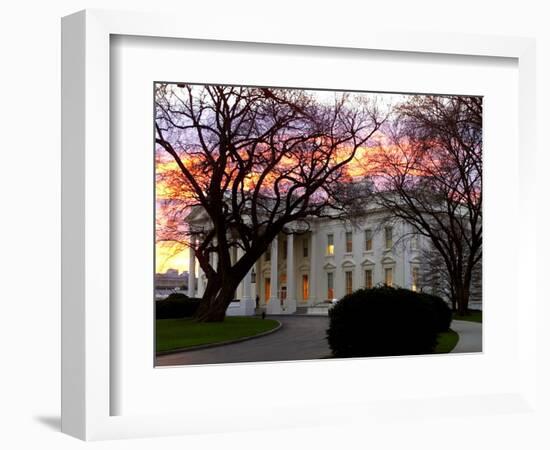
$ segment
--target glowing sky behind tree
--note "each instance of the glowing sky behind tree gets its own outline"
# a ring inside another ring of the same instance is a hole
[[[157,231],[162,225],[163,221],[168,220],[163,216],[162,199],[185,197],[185,193],[178,189],[177,183],[169,183],[163,178],[163,174],[173,174],[177,176],[178,168],[171,156],[166,153],[162,148],[157,146],[155,151],[156,161],[156,189]],[[187,248],[178,242],[156,241],[156,272],[161,273],[169,269],[175,269],[180,272],[188,270],[189,253]],[[354,178],[361,178],[369,171],[368,162],[370,154],[381,149],[377,146],[359,148],[354,159],[347,167],[347,173]],[[401,101],[408,96],[402,95],[378,93],[352,93],[351,95],[371,100],[375,100],[382,110],[387,112],[391,111],[393,105]],[[307,90],[308,94],[312,95],[317,102],[327,104],[335,101],[336,96],[341,95],[342,91],[325,91]],[[375,138],[380,142],[384,141],[384,133],[378,132]]]

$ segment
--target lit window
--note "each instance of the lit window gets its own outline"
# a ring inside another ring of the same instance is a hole
[[[367,229],[366,231],[365,229],[365,250],[367,251],[371,251],[372,249],[372,231],[371,229]]]
[[[271,279],[266,277],[264,280],[264,300],[267,304],[268,303],[271,295]]]
[[[303,242],[303,256],[304,258],[308,257],[308,239],[305,239],[301,242]]]
[[[307,301],[309,297],[309,279],[307,274],[303,274],[302,277],[302,297],[304,301]]]
[[[412,270],[412,284],[411,288],[413,291],[417,291],[420,290],[419,275],[419,268],[417,267],[413,267]]]
[[[327,298],[331,301],[334,297],[334,284],[333,273],[328,271],[327,276]]]
[[[393,245],[393,232],[392,227],[385,227],[385,248],[387,249],[391,249]]]
[[[334,255],[334,235],[332,234],[328,234],[327,237],[327,245],[326,254],[329,255]]]
[[[391,268],[385,268],[385,285],[391,287],[393,286],[393,269]]]
[[[368,269],[369,270],[365,270],[365,288],[369,289],[372,288],[372,270]]]
[[[352,232],[347,232],[345,233],[346,245],[346,251],[347,253],[351,253],[353,250],[353,236]]]
[[[347,296],[353,292],[353,272],[351,271],[346,271],[345,274],[345,292]]]

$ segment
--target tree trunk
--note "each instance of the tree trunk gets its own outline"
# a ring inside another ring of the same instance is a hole
[[[246,257],[246,261],[237,267],[231,265],[229,259],[226,263],[227,268],[223,266],[223,261],[219,261],[216,273],[209,278],[207,284],[203,297],[194,316],[195,320],[201,322],[220,322],[224,320],[226,311],[229,304],[235,299],[235,292],[239,284],[245,277],[249,271],[265,251],[271,240],[266,240],[262,245],[258,245],[254,250],[250,250]],[[274,231],[275,235],[279,230]]]
[[[199,320],[199,317],[203,317],[210,308],[215,299],[216,295],[220,289],[220,285],[218,281],[214,279],[208,279],[203,295],[198,308],[193,317],[195,320]]]
[[[463,316],[469,314],[468,306],[469,304],[469,286],[461,286],[460,290],[457,291],[458,295],[457,301],[458,305],[458,314]]]
[[[204,295],[194,316],[195,320],[201,322],[220,322],[224,320],[227,308],[234,299],[236,289],[240,280],[237,282],[225,280],[222,285],[218,287],[214,281],[212,284],[212,288],[208,289],[211,283],[209,280]]]

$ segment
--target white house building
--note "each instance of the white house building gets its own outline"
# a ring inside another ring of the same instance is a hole
[[[259,296],[259,308],[265,308],[266,314],[292,314],[297,311],[313,313],[326,313],[331,302],[357,289],[383,284],[417,290],[421,288],[421,249],[427,245],[423,237],[415,234],[410,226],[402,222],[391,220],[380,210],[373,210],[363,215],[352,224],[335,219],[311,218],[309,232],[288,232],[280,235],[272,242],[271,247],[257,262],[241,283],[236,293],[237,300],[228,308],[227,315],[251,315],[255,313],[256,297]],[[190,251],[189,268],[198,268],[197,287],[194,282],[194,276],[189,278],[189,295],[200,297],[204,290],[206,278],[196,263],[193,251]],[[200,216],[195,215],[192,219],[195,226]],[[234,258],[240,256],[236,248]]]

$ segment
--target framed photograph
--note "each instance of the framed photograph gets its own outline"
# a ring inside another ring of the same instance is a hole
[[[482,352],[482,252],[483,96],[412,94],[172,82],[155,82],[155,364],[161,366],[429,354]]]
[[[534,249],[534,197],[529,175],[534,163],[534,42],[529,39],[359,31],[329,36],[318,30],[293,30],[283,36],[267,27],[262,33],[222,26],[214,31],[161,14],[90,11],[64,17],[62,24],[63,81],[62,242],[62,431],[85,440],[260,429],[348,422],[402,421],[409,414],[429,420],[460,416],[533,413],[536,390],[536,296],[530,267],[518,262],[531,259]]]

